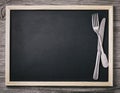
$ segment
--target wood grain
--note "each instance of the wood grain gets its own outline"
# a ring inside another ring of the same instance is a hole
[[[6,87],[5,84],[5,54],[4,56],[5,48],[5,21],[4,19],[0,19],[0,93],[67,93],[76,92],[74,93],[81,92],[89,92],[94,93],[92,92],[98,93],[96,92],[103,93],[119,93],[120,91],[120,0],[33,0],[0,0],[0,9],[5,6],[5,2],[8,5],[113,5],[114,7],[114,87],[106,87],[108,88],[102,87],[83,87]]]

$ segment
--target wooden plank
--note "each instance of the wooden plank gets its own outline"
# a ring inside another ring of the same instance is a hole
[[[61,92],[63,93],[76,92],[76,93],[81,91],[83,92],[90,91],[94,91],[96,93],[106,93],[104,92],[109,93],[120,93],[120,78],[119,80],[120,74],[120,69],[115,70],[117,69],[115,68],[119,68],[120,66],[120,36],[119,37],[118,33],[113,33],[115,34],[114,41],[115,41],[114,46],[114,55],[115,53],[114,60],[114,68],[115,66],[114,75],[115,86],[112,88],[81,88],[82,87],[74,88],[69,88],[59,87],[55,88],[51,87],[5,87],[4,78],[4,71],[1,77],[0,75],[0,92],[3,93],[61,93]],[[113,4],[115,6],[114,9],[114,28],[115,32],[120,32],[120,0],[33,0],[35,1],[31,0],[8,0],[6,1],[11,1],[7,4],[18,5],[27,5],[25,4],[30,5],[36,5],[49,4],[53,4],[51,5],[56,4],[54,5],[59,4],[77,4],[84,5],[82,4],[89,5],[100,5]],[[0,32],[5,32],[4,28],[5,26],[4,21],[1,21],[0,19]],[[3,53],[4,49],[4,41],[2,41],[2,46],[0,41],[0,48]],[[4,58],[3,56],[1,57],[0,55],[0,60],[3,60],[1,61],[0,62],[4,63],[2,62],[4,62]],[[4,1],[5,0],[0,0],[0,4],[2,4]],[[1,67],[0,69],[1,71]]]

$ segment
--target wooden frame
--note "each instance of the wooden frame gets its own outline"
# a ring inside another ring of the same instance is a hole
[[[113,86],[113,6],[109,6],[93,5],[95,6],[91,5],[42,5],[38,6],[6,6],[6,34],[5,53],[5,82],[6,86]],[[18,82],[20,81],[16,82],[10,81],[10,10],[108,10],[109,12],[109,40],[108,38],[109,42],[109,53],[108,51],[109,55],[109,74],[108,72],[109,76],[107,77],[109,77],[108,82],[58,82],[60,81],[56,82],[28,82],[30,81],[22,82]]]

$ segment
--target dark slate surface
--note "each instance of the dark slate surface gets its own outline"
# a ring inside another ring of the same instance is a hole
[[[12,10],[11,13],[11,24],[10,28],[11,32],[10,31],[11,38],[10,42],[11,42],[10,48],[11,54],[10,59],[10,80],[13,81],[94,81],[92,78],[96,58],[97,46],[97,36],[94,32],[92,28],[91,21],[91,15],[95,13],[98,13],[101,21],[103,17],[106,17],[108,22],[107,14],[109,13],[106,11],[66,11],[34,11],[28,10],[30,11],[18,11]],[[108,70],[103,68],[100,64],[100,74],[98,82],[99,81],[107,81],[108,79]],[[106,24],[105,32],[105,36],[103,46],[104,44],[105,53],[108,53],[108,40],[108,24]]]

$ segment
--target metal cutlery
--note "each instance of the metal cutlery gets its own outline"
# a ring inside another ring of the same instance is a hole
[[[103,67],[106,67],[104,68],[108,67],[108,62],[106,54],[105,54],[102,46],[102,42],[101,37],[99,33],[99,19],[98,14],[93,14],[92,17],[92,26],[95,33],[97,34],[98,38],[98,45],[99,45],[97,54],[96,59],[95,70],[94,68],[93,79],[96,80],[97,80],[99,75],[99,66],[100,60],[100,56],[97,55],[101,55],[101,59],[102,61]]]
[[[103,38],[104,38],[105,21],[106,22],[106,18],[103,18],[100,25],[100,28],[99,28],[99,35],[100,35],[102,43],[103,42]],[[97,52],[99,52],[100,51],[100,45],[98,41]],[[104,67],[105,65],[103,60],[101,60],[102,61],[102,66]],[[100,54],[96,56],[101,56],[101,51]],[[100,61],[100,59],[99,60]],[[99,40],[98,40],[99,41]]]

